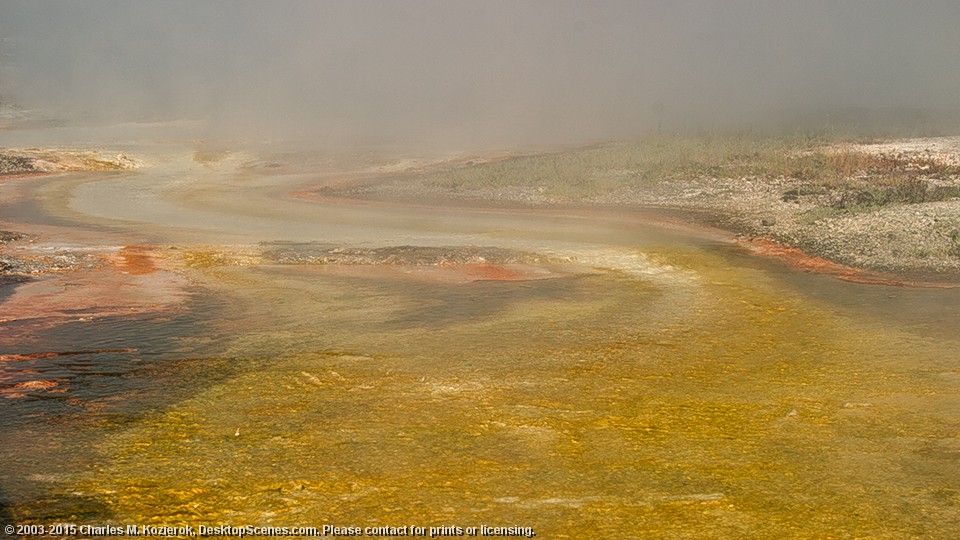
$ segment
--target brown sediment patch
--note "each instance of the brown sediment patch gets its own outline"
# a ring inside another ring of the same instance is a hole
[[[500,265],[479,263],[481,264],[468,264],[463,266],[463,269],[468,275],[475,276],[477,280],[515,281],[528,280],[532,278],[530,272],[523,272],[516,269]]]
[[[955,285],[928,282],[904,280],[891,276],[874,273],[836,263],[822,258],[810,255],[799,249],[794,247],[778,243],[769,239],[760,237],[740,239],[740,245],[744,246],[749,252],[757,255],[779,259],[793,269],[809,272],[831,275],[846,281],[869,284],[930,288],[955,288]]]
[[[158,270],[153,258],[143,246],[126,246],[118,253],[121,260],[121,267],[129,274],[136,275],[150,274]]]
[[[0,355],[0,362],[5,361],[20,361],[68,356],[92,354],[115,353],[129,353],[136,352],[136,349],[130,348],[125,348],[121,349],[101,349],[77,351],[50,352],[42,353],[18,354],[10,354]]]

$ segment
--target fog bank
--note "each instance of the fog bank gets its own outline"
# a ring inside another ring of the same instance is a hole
[[[960,112],[960,32],[960,2],[662,2],[466,1],[236,2],[37,2],[4,0],[0,10],[0,97],[67,119],[105,122],[200,119],[212,135],[259,139],[319,138],[342,141],[471,144],[535,144],[637,135],[661,129],[670,131],[736,127],[748,129],[770,122],[820,121],[806,111],[912,111],[933,116]]]

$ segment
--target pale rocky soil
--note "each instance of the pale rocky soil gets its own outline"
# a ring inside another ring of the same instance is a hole
[[[741,179],[704,179],[678,189],[667,189],[647,197],[635,193],[633,199],[644,204],[710,211],[718,223],[745,235],[764,237],[802,249],[807,253],[859,268],[892,272],[934,279],[940,276],[953,280],[960,275],[960,199],[908,204],[893,204],[862,212],[848,213],[824,211],[836,201],[837,194],[796,179],[745,178]],[[960,164],[960,137],[903,140],[883,143],[854,145],[851,149],[874,155],[884,155],[921,163],[928,160],[951,165]],[[928,177],[923,180],[931,187],[960,187],[960,176],[945,177]],[[800,195],[784,196],[798,191]]]
[[[936,137],[902,140],[883,143],[850,145],[852,149],[875,155],[887,155],[896,157],[915,158],[925,158],[955,166],[960,166],[960,136],[953,136],[949,137]]]

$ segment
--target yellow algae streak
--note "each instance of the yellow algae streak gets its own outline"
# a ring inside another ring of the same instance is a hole
[[[76,489],[102,501],[117,522],[206,525],[227,523],[282,526],[523,525],[545,538],[872,538],[943,537],[958,526],[960,429],[956,425],[956,373],[948,365],[952,347],[848,319],[774,287],[759,272],[730,268],[719,256],[663,251],[650,257],[674,269],[663,276],[632,275],[619,269],[592,275],[524,283],[412,284],[401,280],[324,277],[308,268],[233,267],[226,271],[247,279],[233,294],[251,324],[237,326],[236,353],[251,351],[248,370],[103,441],[98,469]]]

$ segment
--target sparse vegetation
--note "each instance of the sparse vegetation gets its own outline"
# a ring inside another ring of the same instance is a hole
[[[942,187],[930,186],[924,179],[914,178],[901,178],[885,184],[874,185],[861,189],[855,187],[845,190],[834,205],[835,208],[851,211],[861,211],[874,209],[892,204],[907,204],[940,201],[960,197],[960,186]]]
[[[99,152],[90,151],[33,149],[0,150],[0,175],[6,175],[51,172],[64,171],[114,171],[134,168],[138,167],[138,162],[122,154],[118,154],[114,157],[108,157]]]
[[[960,168],[931,160],[869,154],[838,145],[838,141],[825,137],[761,138],[746,136],[703,136],[694,138],[659,137],[629,142],[603,144],[580,150],[520,157],[432,172],[422,179],[424,184],[461,193],[485,189],[526,188],[560,200],[583,199],[619,189],[640,189],[665,182],[688,181],[703,178],[721,178],[735,180],[747,178],[785,178],[804,182],[804,186],[784,193],[784,200],[794,200],[806,195],[832,193],[836,195],[835,208],[853,211],[893,204],[937,201],[960,196],[960,188],[930,186],[927,180],[960,176]]]
[[[549,195],[571,198],[596,195],[615,188],[627,186],[635,187],[657,182],[693,178],[702,176],[735,177],[784,173],[790,146],[802,147],[792,141],[718,136],[694,138],[659,137],[627,142],[604,144],[580,150],[514,158],[432,173],[424,179],[427,184],[459,191],[487,188],[526,187],[539,188]]]
[[[954,228],[948,235],[951,243],[948,249],[948,255],[960,258],[960,228]]]
[[[960,168],[925,158],[868,154],[847,148],[842,149],[828,156],[834,176],[820,179],[821,183],[839,193],[832,207],[851,212],[866,211],[894,204],[909,204],[940,201],[960,197],[960,186],[936,186],[930,181],[948,179],[960,175]]]
[[[807,225],[812,224],[824,219],[828,219],[843,213],[844,211],[831,207],[819,207],[800,213],[799,220],[802,224]]]
[[[19,174],[34,172],[36,170],[32,159],[23,156],[0,153],[0,175]]]

